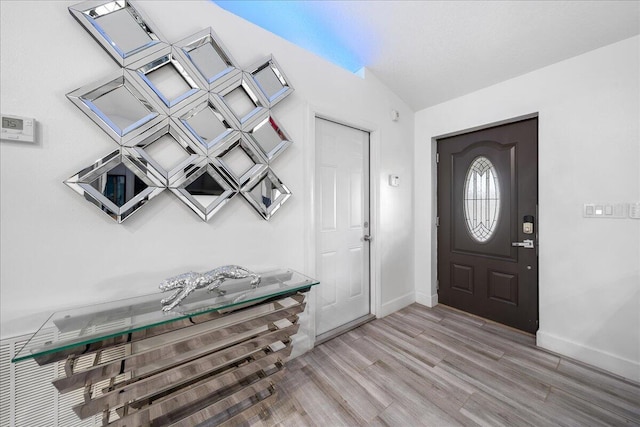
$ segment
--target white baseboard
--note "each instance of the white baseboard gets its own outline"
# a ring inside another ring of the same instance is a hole
[[[415,292],[411,292],[399,297],[394,299],[381,305],[380,312],[376,314],[376,317],[381,318],[386,316],[407,306],[415,302],[416,302],[415,296]]]
[[[435,307],[438,303],[438,294],[436,293],[432,295],[430,295],[420,292],[416,292],[416,301],[417,303],[431,308]]]
[[[551,351],[586,363],[629,379],[636,382],[640,382],[640,362],[631,360],[597,349],[556,336],[539,330],[536,335],[536,340],[538,346]]]

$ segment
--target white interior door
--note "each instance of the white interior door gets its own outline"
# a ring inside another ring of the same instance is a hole
[[[370,287],[369,242],[364,237],[370,235],[369,202],[369,133],[333,122],[316,118],[316,183],[317,275],[321,285],[317,288],[316,325],[316,334],[320,335],[370,313]]]

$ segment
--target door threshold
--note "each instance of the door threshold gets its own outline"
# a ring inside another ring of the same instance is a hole
[[[374,314],[368,314],[331,330],[324,333],[320,335],[316,336],[314,345],[319,345],[338,336],[350,331],[376,318]]]

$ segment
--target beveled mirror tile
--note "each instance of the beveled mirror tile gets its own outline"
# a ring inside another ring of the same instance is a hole
[[[140,92],[127,76],[120,72],[100,81],[87,85],[67,94],[68,98],[112,138],[121,145],[125,145],[132,139],[166,119],[165,115],[160,113],[160,108],[155,102],[151,101]]]
[[[184,203],[188,206],[206,222],[214,215],[236,195],[237,191],[216,169],[214,165],[210,163],[208,159],[201,159],[191,164],[185,169],[186,173],[182,175],[179,179],[172,183],[170,190]]]
[[[133,147],[126,150],[132,156],[153,166],[153,171],[159,172],[159,178],[162,183],[167,186],[184,174],[187,167],[198,159],[204,157],[200,147],[193,142],[175,123],[172,119],[167,119],[162,126],[152,130],[142,135],[138,143]]]
[[[91,0],[74,5],[68,8],[72,15],[112,57],[121,66],[126,66],[144,57],[155,53],[168,45],[163,39],[152,22],[129,0],[106,1],[102,0]]]
[[[253,78],[256,86],[266,101],[267,108],[271,108],[294,91],[289,81],[273,56],[269,56],[247,70],[248,74]]]
[[[286,201],[292,194],[288,188],[284,185],[271,169],[266,169],[254,182],[241,189],[241,193],[250,204],[264,219],[269,220],[275,213]]]
[[[216,145],[230,139],[238,137],[238,131],[234,129],[229,119],[225,117],[226,112],[220,105],[218,100],[214,96],[209,96],[196,104],[191,104],[172,115],[176,123],[186,134],[200,145],[206,154],[210,153],[215,149]]]
[[[162,50],[159,54],[152,57],[147,57],[142,60],[130,65],[125,72],[149,97],[155,98],[166,114],[171,114],[198,98],[206,96],[206,92],[200,88],[193,77],[189,73],[181,61],[171,53],[171,47]]]
[[[226,114],[237,129],[244,131],[253,127],[258,119],[260,114],[267,110],[266,105],[251,77],[247,73],[242,73],[225,83],[225,85],[218,88],[212,93],[220,102],[221,107],[225,110]]]
[[[93,164],[83,169],[65,181],[66,184],[120,224],[166,188],[157,178],[158,174],[148,163],[139,160],[120,150],[116,150]]]
[[[288,147],[292,143],[289,137],[284,130],[278,123],[273,116],[270,110],[260,115],[260,120],[253,128],[248,130],[248,134],[259,149],[266,160],[270,163]]]
[[[230,79],[238,76],[241,72],[233,58],[211,27],[209,27],[178,42],[173,45],[175,55],[183,58],[186,66],[194,71],[191,73],[200,80],[201,84],[209,90],[213,90]]]
[[[240,188],[247,186],[256,179],[266,170],[267,166],[263,158],[259,153],[258,149],[250,142],[246,136],[239,134],[233,139],[229,139],[217,145],[210,155],[212,163],[220,170],[235,184]]]

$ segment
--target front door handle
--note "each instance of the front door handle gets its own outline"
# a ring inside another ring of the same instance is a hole
[[[370,235],[364,235],[363,238],[364,241],[370,241],[368,242],[372,241],[373,237]]]
[[[533,248],[534,248],[534,241],[531,239],[526,239],[521,242],[512,242],[512,246],[514,247]]]

